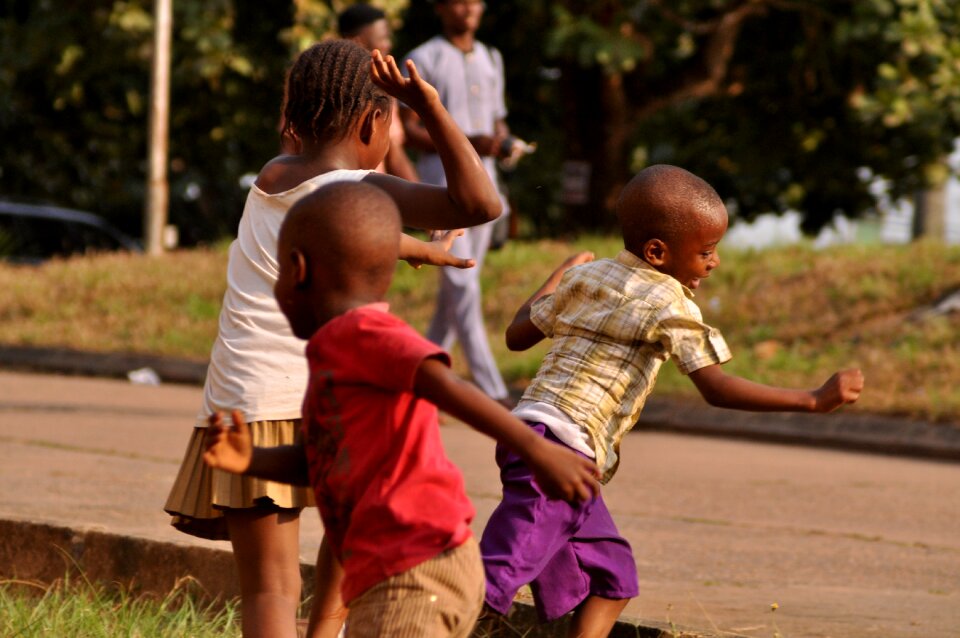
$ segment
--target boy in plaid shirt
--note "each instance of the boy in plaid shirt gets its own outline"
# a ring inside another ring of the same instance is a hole
[[[589,252],[570,257],[520,309],[506,332],[507,344],[513,350],[525,350],[548,336],[554,342],[514,413],[540,435],[595,461],[606,484],[618,468],[620,439],[635,425],[661,365],[671,357],[711,405],[748,410],[828,412],[858,399],[864,381],[859,369],[837,372],[817,390],[805,391],[766,386],[724,373],[720,366],[732,357],[720,332],[704,323],[692,293],[720,262],[717,247],[727,229],[728,217],[723,202],[711,186],[693,174],[674,166],[656,165],[639,172],[624,189],[616,206],[625,248],[614,258],[595,261]],[[628,601],[638,593],[635,563],[629,544],[620,536],[600,495],[580,503],[549,500],[536,485],[524,461],[499,445],[496,454],[503,484],[503,500],[492,515],[482,536],[481,547],[487,581],[486,605],[506,614],[519,587],[530,583],[541,618],[551,620],[574,610],[570,636],[606,636]]]

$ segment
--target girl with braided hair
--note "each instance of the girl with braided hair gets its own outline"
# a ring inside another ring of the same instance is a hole
[[[291,638],[296,636],[296,612],[300,601],[299,512],[313,503],[310,489],[230,474],[206,467],[202,460],[204,434],[209,414],[238,408],[250,426],[255,446],[291,445],[297,436],[308,371],[304,355],[305,343],[294,336],[274,297],[273,289],[278,273],[277,238],[285,213],[300,198],[334,181],[363,181],[382,188],[395,201],[405,225],[421,228],[452,229],[484,223],[500,215],[501,202],[474,149],[441,104],[435,89],[420,78],[412,62],[407,64],[409,79],[403,77],[394,60],[342,39],[313,45],[299,56],[288,74],[284,99],[283,137],[297,140],[298,153],[275,157],[263,167],[249,193],[236,239],[230,247],[226,291],[206,379],[202,406],[184,460],[165,507],[177,529],[207,539],[230,539],[239,572],[243,636],[248,637]],[[419,114],[433,137],[449,177],[446,188],[414,183],[373,171],[388,150],[392,98],[400,99]],[[458,231],[450,231],[440,242],[423,242],[402,236],[399,256],[416,266],[423,263],[471,268],[473,260],[456,258],[447,252]],[[336,635],[345,614],[335,592],[324,591],[319,576],[313,637]],[[337,566],[318,565],[318,575]]]

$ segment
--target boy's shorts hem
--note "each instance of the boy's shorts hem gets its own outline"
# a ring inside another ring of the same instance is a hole
[[[314,505],[313,489],[227,473],[209,468],[203,461],[205,427],[195,427],[190,437],[184,458],[163,510],[172,516],[171,525],[184,533],[211,540],[229,540],[224,511],[230,509],[264,508],[269,509],[300,509]],[[265,447],[294,444],[300,434],[300,420],[279,421],[257,421],[249,424],[254,446]]]
[[[347,638],[372,638],[384,636],[395,638],[467,638],[471,633],[482,608],[484,595],[483,569],[477,542],[472,536],[461,545],[376,584],[348,603],[349,612],[345,634]]]

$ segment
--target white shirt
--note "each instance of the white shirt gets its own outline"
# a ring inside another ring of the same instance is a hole
[[[280,226],[289,208],[299,199],[326,184],[338,181],[360,181],[371,172],[364,170],[335,170],[314,177],[289,190],[274,194],[265,193],[255,185],[251,187],[239,225],[237,239],[230,245],[226,289],[219,319],[219,332],[212,349],[204,390],[203,404],[197,420],[198,427],[207,426],[207,416],[216,411],[240,410],[247,421],[300,419],[308,372],[305,356],[305,342],[294,336],[274,297],[273,286],[278,276],[277,243]]]

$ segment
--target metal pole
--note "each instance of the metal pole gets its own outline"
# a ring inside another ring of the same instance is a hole
[[[149,255],[163,254],[163,233],[166,225],[169,198],[167,176],[169,100],[172,18],[172,0],[155,0],[155,21],[148,140],[148,170],[147,193],[144,211],[144,247]]]

